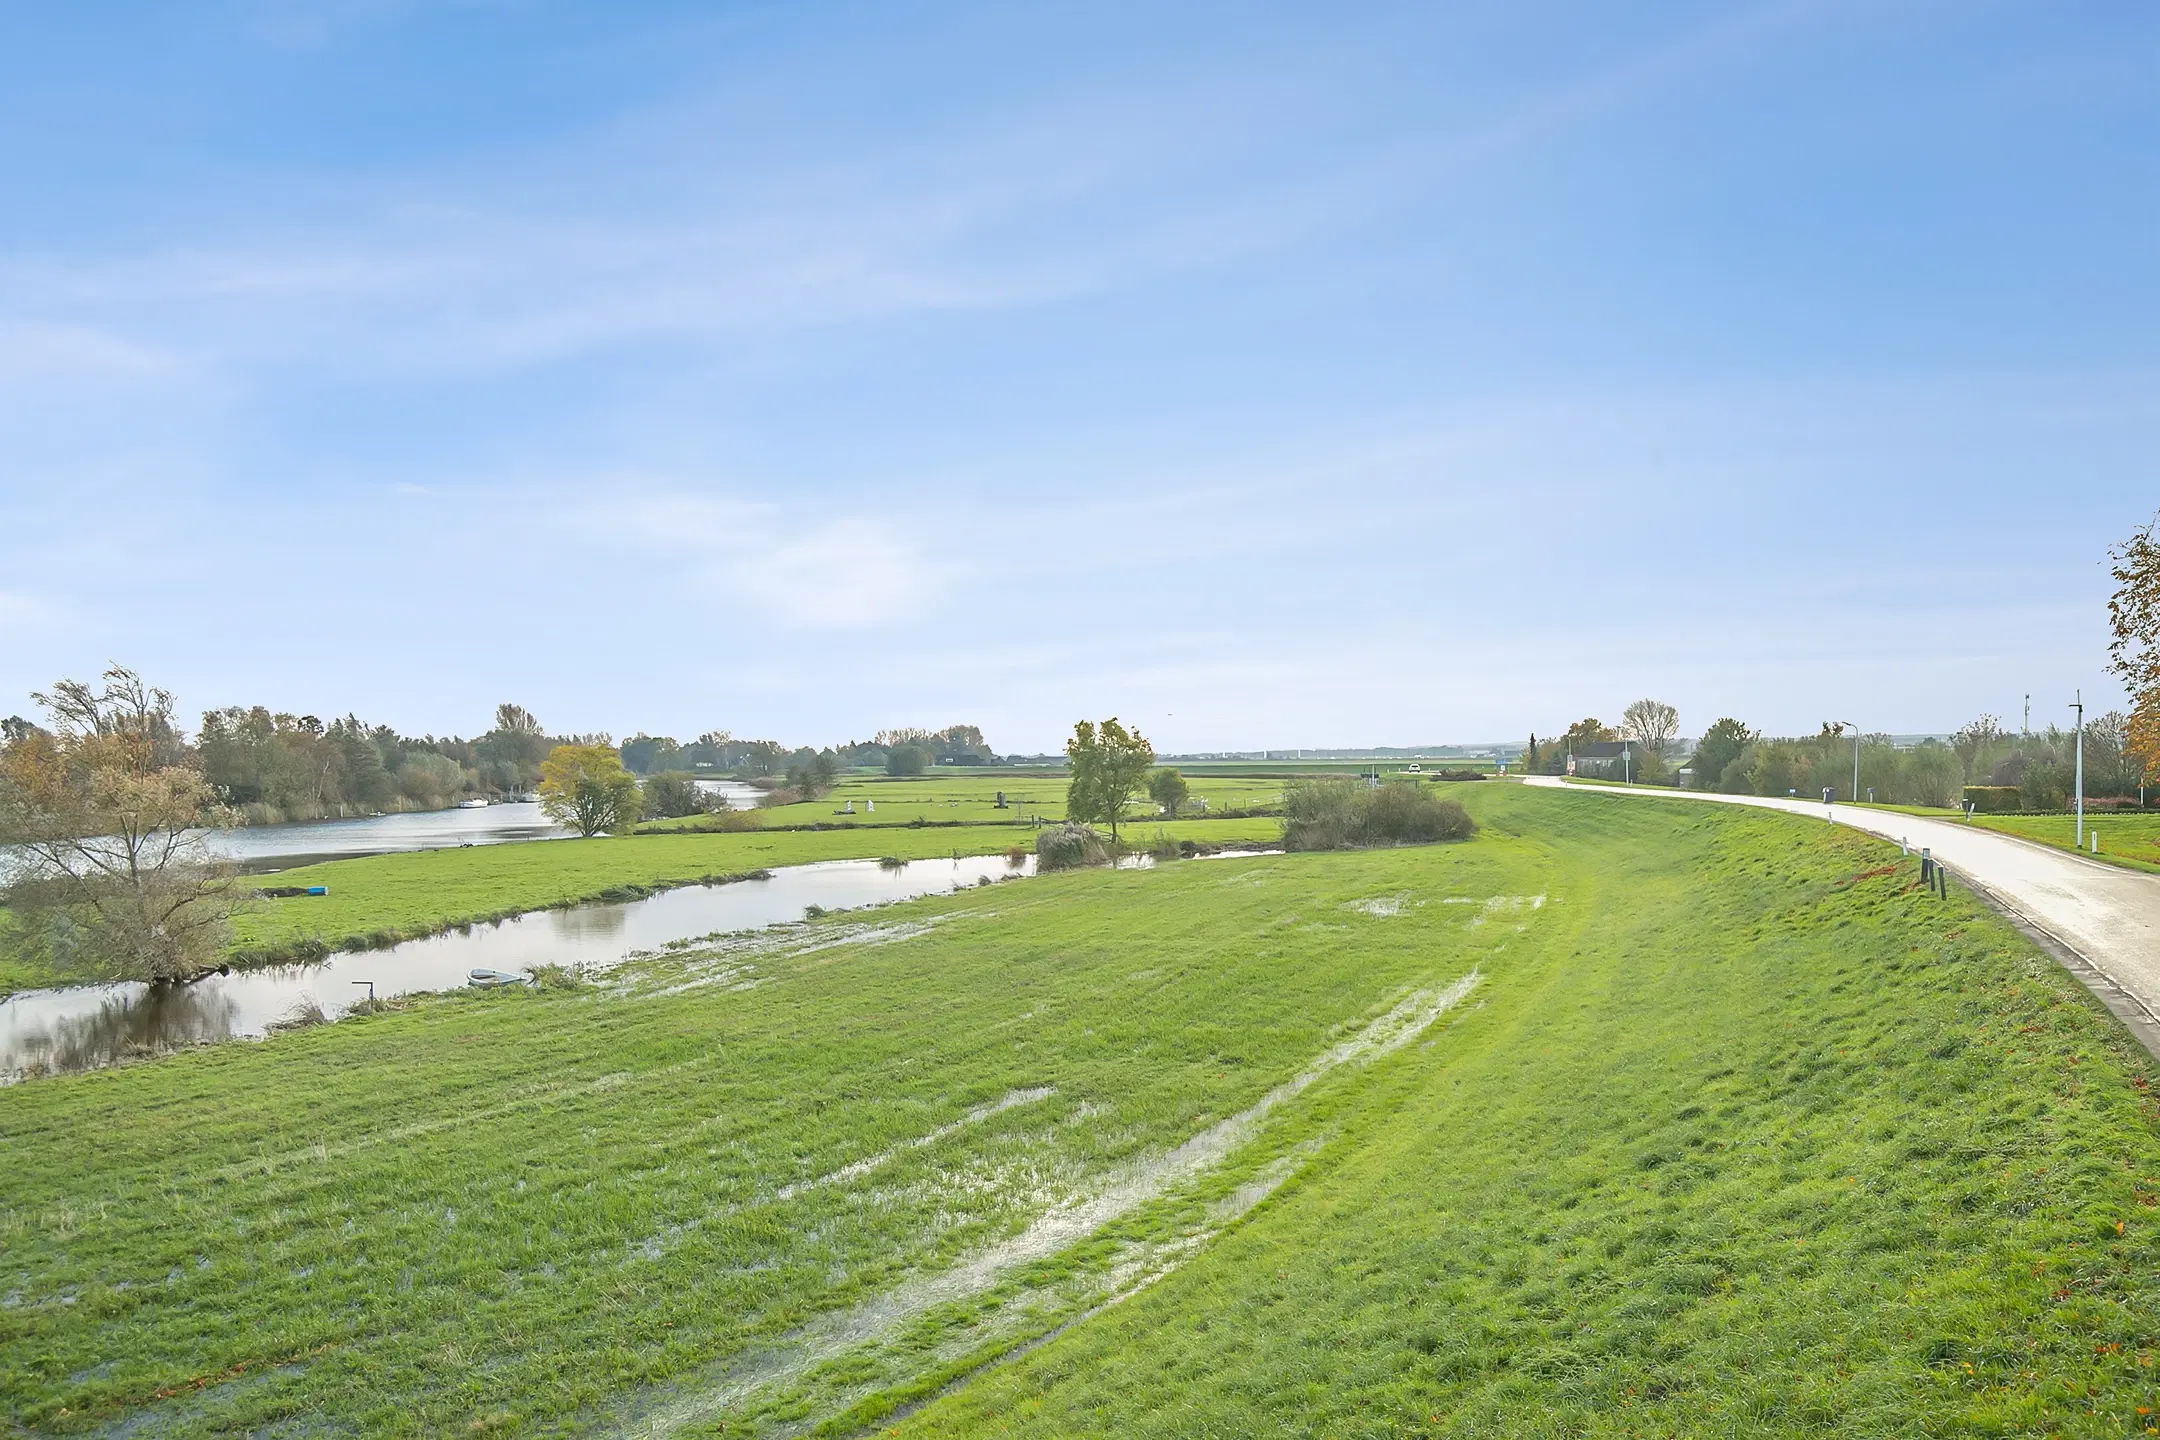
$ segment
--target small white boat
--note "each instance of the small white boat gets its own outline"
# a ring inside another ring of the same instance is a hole
[[[486,968],[474,968],[469,975],[469,985],[476,988],[496,988],[527,983],[527,977],[519,975]]]
[[[484,797],[471,797],[458,802],[455,808],[462,809],[471,809],[486,808],[491,803]]]

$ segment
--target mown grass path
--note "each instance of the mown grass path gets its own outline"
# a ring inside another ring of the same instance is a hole
[[[0,1092],[0,1394],[8,1421],[48,1433],[780,1433],[873,1426],[916,1434],[2140,1434],[2152,1396],[2160,1147],[2147,1061],[2084,992],[1976,903],[1925,903],[1872,840],[1770,813],[1478,786],[1484,834],[1467,845],[1054,876],[667,956],[621,991],[446,997],[350,1024]],[[1036,1351],[997,1365],[1013,1347],[1124,1296]]]

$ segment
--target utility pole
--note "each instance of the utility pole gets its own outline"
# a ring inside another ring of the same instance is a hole
[[[2078,848],[2082,850],[2084,843],[2083,768],[2082,743],[2082,697],[2081,688],[2076,693],[2074,708],[2077,714],[2076,733],[2075,781],[2076,793],[2076,836]]]
[[[1861,731],[1855,722],[1836,722],[1841,729],[1849,726],[1854,731],[1855,741],[1852,792],[1852,802],[1859,804]]]

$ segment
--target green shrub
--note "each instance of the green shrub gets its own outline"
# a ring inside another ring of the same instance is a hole
[[[686,773],[669,772],[646,779],[641,787],[643,799],[642,814],[648,818],[678,818],[704,813],[710,806],[710,798],[697,787],[694,776]]]
[[[1096,832],[1089,825],[1065,824],[1046,828],[1037,837],[1038,870],[1044,872],[1055,870],[1108,863],[1109,856]]]
[[[2023,808],[2023,792],[2018,786],[1969,785],[1962,788],[1962,797],[1971,803],[1977,813],[2002,813],[2015,812]]]
[[[1347,778],[1292,781],[1285,789],[1283,847],[1290,850],[1325,850],[1466,839],[1476,831],[1476,824],[1458,802],[1437,796],[1414,780],[1395,780],[1374,787]]]

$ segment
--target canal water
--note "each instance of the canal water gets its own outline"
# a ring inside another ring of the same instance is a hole
[[[365,855],[562,838],[570,832],[550,821],[535,802],[508,802],[484,807],[245,827],[208,832],[204,843],[212,853],[235,862],[245,871],[259,873],[320,860]],[[698,787],[734,809],[754,809],[761,794],[756,788],[734,780],[699,780]]]
[[[545,963],[608,969],[635,953],[719,932],[754,930],[802,918],[810,905],[839,911],[973,888],[979,881],[1033,874],[1034,856],[1016,865],[1003,855],[907,862],[841,861],[780,868],[765,879],[675,889],[635,902],[536,912],[495,925],[448,933],[379,950],[342,952],[319,963],[239,971],[176,988],[127,983],[20,992],[0,1002],[0,1077],[17,1078],[27,1070],[70,1071],[218,1040],[265,1035],[271,1025],[310,1003],[332,1020],[368,996],[368,981],[378,997],[463,987],[475,968],[518,974]]]

